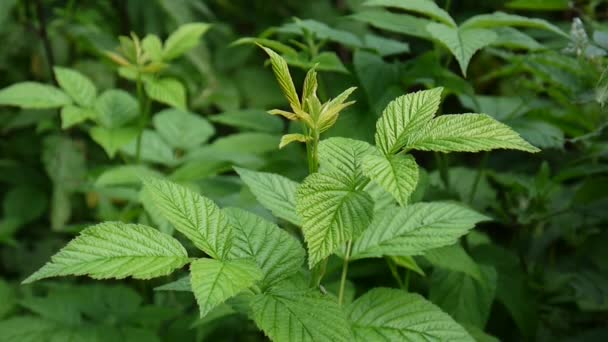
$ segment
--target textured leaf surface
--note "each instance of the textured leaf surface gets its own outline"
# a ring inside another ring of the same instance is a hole
[[[299,241],[276,225],[256,215],[238,208],[226,208],[225,212],[228,216],[235,230],[234,242],[230,254],[231,258],[250,258],[254,259],[264,275],[262,282],[262,286],[268,286],[289,277],[300,270],[304,260],[305,252]]]
[[[147,178],[144,182],[154,203],[164,217],[172,223],[175,228],[191,240],[196,246],[215,259],[225,259],[232,243],[233,233],[227,217],[213,201],[196,193],[189,189],[177,184],[157,178]]]
[[[375,181],[385,190],[392,194],[401,206],[405,206],[410,196],[415,189],[418,182],[419,174],[418,166],[414,158],[409,155],[391,155],[387,156],[373,155],[369,155],[364,158],[363,165],[364,174]]]
[[[155,114],[153,118],[153,123],[156,130],[168,144],[175,148],[188,149],[195,147],[207,141],[215,132],[214,127],[204,118],[189,112],[173,109],[168,109]]]
[[[152,99],[176,108],[184,110],[186,109],[186,90],[182,83],[178,80],[173,78],[161,78],[159,79],[150,79],[145,82],[145,88],[146,92]]]
[[[352,139],[337,137],[322,140],[319,146],[319,159],[322,172],[332,172],[340,175],[341,178],[349,180],[352,184],[357,185],[361,183],[365,179],[361,167],[363,157],[372,151],[372,147],[367,142]]]
[[[443,152],[470,152],[487,151],[495,149],[514,149],[529,152],[538,152],[539,150],[521,138],[517,133],[507,126],[484,114],[458,114],[454,115],[443,115],[432,120],[419,132],[412,137],[406,147],[411,149],[428,150]]]
[[[359,298],[347,308],[349,320],[353,329],[356,341],[446,341],[462,341],[473,342],[473,338],[447,314],[443,312],[436,306],[426,300],[418,294],[407,293],[401,290],[384,288],[375,288]]]
[[[436,20],[453,27],[456,27],[456,24],[450,15],[446,11],[442,9],[432,0],[405,0],[407,1],[399,0],[368,0],[363,4],[370,6],[379,6],[396,8],[428,16]]]
[[[470,324],[483,329],[489,316],[492,303],[495,297],[497,274],[493,267],[487,266],[482,266],[481,271],[482,277],[478,281],[463,273],[439,269],[434,270],[431,279],[429,299],[448,313],[456,320],[463,324]]]
[[[337,248],[364,230],[370,224],[373,213],[374,203],[370,195],[366,191],[355,189],[347,180],[341,179],[337,174],[328,174],[316,173],[307,177],[299,188],[297,194],[297,211],[303,221],[302,230],[308,247],[309,257],[308,263],[311,268],[319,261],[333,253]]]
[[[122,126],[139,115],[139,107],[136,99],[128,93],[122,90],[111,89],[104,92],[96,99],[94,107],[97,113],[97,119],[100,124],[107,128],[116,128]]]
[[[74,70],[60,67],[54,67],[53,70],[54,70],[57,81],[62,89],[78,104],[84,107],[89,107],[93,105],[97,92],[95,85],[84,75]]]
[[[398,151],[402,147],[407,144],[408,138],[411,134],[423,128],[425,124],[432,119],[439,106],[443,88],[434,88],[434,89],[412,93],[399,97],[388,104],[381,117],[377,122],[375,138],[376,146],[386,155],[392,154]]]
[[[137,279],[148,279],[169,274],[174,270],[183,266],[189,261],[186,251],[177,240],[153,228],[142,225],[113,222],[106,222],[87,228],[65,247],[52,257],[50,261],[39,270],[27,278],[23,283],[28,283],[50,277],[72,275],[88,275],[97,279],[113,278],[120,279],[130,276]]]
[[[398,207],[393,207],[376,214],[368,229],[363,232],[353,245],[352,254],[352,259],[357,259],[369,257],[380,257],[384,255],[395,256],[404,256],[421,254],[427,250],[453,244],[461,236],[467,233],[477,223],[488,218],[472,210],[460,205],[449,203],[435,202],[433,203],[416,203],[404,208]]]
[[[262,277],[262,273],[259,269],[255,262],[249,259],[244,259],[223,261],[203,258],[195,260],[191,265],[191,283],[194,294],[200,310],[200,317],[204,316],[215,307],[235,295],[251,286]]]
[[[163,59],[168,60],[176,58],[198,45],[200,38],[210,27],[210,25],[205,23],[189,23],[181,26],[169,36],[165,42],[163,52]]]
[[[314,290],[308,289],[297,289],[290,287],[276,287],[254,297],[251,303],[254,319],[256,323],[273,342],[294,342],[305,341],[309,342],[320,341],[352,341],[352,334],[349,328],[344,312],[330,296],[324,296]]]
[[[287,63],[284,58],[272,50],[266,47],[262,47],[267,54],[270,58],[270,60],[274,74],[284,94],[293,110],[300,109],[300,101],[297,93],[291,76],[289,70]]]
[[[461,28],[471,27],[480,28],[490,28],[507,26],[510,27],[521,27],[541,29],[550,31],[566,38],[569,36],[559,28],[545,20],[536,18],[531,18],[514,14],[510,14],[498,11],[494,13],[478,15],[474,16],[462,23]]]
[[[0,105],[4,105],[15,106],[23,108],[40,109],[55,108],[71,104],[71,98],[61,90],[52,86],[35,82],[20,82],[0,90]]]
[[[249,188],[256,198],[264,207],[268,209],[276,216],[299,226],[301,222],[300,218],[296,212],[296,194],[298,183],[280,175],[270,173],[260,172],[239,168],[235,168],[241,179]]]
[[[465,77],[469,62],[473,55],[480,49],[492,43],[497,37],[496,33],[488,29],[476,28],[454,28],[443,24],[435,23],[429,23],[427,29],[431,35],[447,47],[454,56],[458,62],[462,72]]]

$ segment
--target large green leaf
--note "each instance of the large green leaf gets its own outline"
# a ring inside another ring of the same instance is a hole
[[[173,78],[162,78],[154,79],[150,78],[145,81],[145,90],[149,97],[154,100],[159,102],[179,109],[186,110],[186,90],[182,83],[178,80]]]
[[[447,314],[443,312],[436,306],[426,300],[418,294],[408,293],[402,290],[383,288],[375,288],[359,298],[347,307],[348,317],[355,336],[355,341],[365,342],[370,341],[463,341],[471,342],[475,340],[458,324]]]
[[[568,35],[559,28],[545,20],[536,18],[531,18],[514,14],[510,14],[499,11],[489,14],[476,15],[465,21],[460,27],[463,28],[492,28],[505,26],[512,27],[523,27],[547,30],[569,39]]]
[[[399,97],[388,104],[381,117],[377,122],[375,138],[376,146],[386,155],[392,154],[408,143],[408,137],[423,128],[425,124],[432,119],[439,106],[443,88],[434,88],[429,90],[412,93]]]
[[[422,130],[411,136],[405,148],[411,149],[427,150],[442,152],[472,152],[487,151],[495,149],[514,149],[529,152],[538,152],[539,149],[531,145],[520,137],[517,133],[507,126],[484,114],[457,114],[439,116],[428,123]]]
[[[205,23],[189,23],[181,26],[169,36],[165,42],[162,55],[164,60],[170,60],[178,57],[185,53],[189,50],[197,46],[201,37],[210,27],[210,25]]]
[[[392,194],[395,199],[404,207],[407,203],[409,198],[415,189],[418,182],[419,174],[418,166],[414,158],[409,155],[390,155],[386,156],[382,155],[367,155],[363,160],[363,168],[365,175],[375,181],[385,190]]]
[[[478,280],[472,278],[464,273],[438,269],[434,269],[431,280],[429,299],[448,313],[456,320],[463,324],[470,324],[483,329],[489,316],[492,303],[495,295],[497,275],[493,267],[486,266],[482,266],[481,269],[482,278]]]
[[[207,141],[215,132],[214,127],[203,118],[192,113],[186,112],[176,109],[168,109],[155,114],[153,118],[153,124],[157,131],[169,145],[175,148],[188,149],[195,147]]]
[[[249,259],[225,260],[224,261],[203,258],[195,260],[191,264],[191,286],[200,310],[200,316],[203,317],[216,306],[251,286],[262,277],[262,273],[254,261]]]
[[[239,168],[235,168],[241,179],[249,188],[256,198],[264,207],[268,209],[276,216],[286,220],[296,225],[301,225],[301,221],[296,212],[296,194],[298,183],[280,175],[270,173],[260,172]]]
[[[291,286],[277,286],[261,294],[256,295],[251,302],[253,317],[256,323],[273,342],[295,342],[304,341],[308,342],[321,341],[343,342],[352,341],[352,334],[344,313],[333,298],[327,295],[323,296],[318,291],[310,289],[298,289]]]
[[[128,93],[122,90],[111,89],[104,92],[96,99],[94,107],[97,113],[97,121],[103,126],[107,128],[116,128],[122,126],[139,115],[139,107],[136,99]]]
[[[0,105],[4,105],[15,106],[23,108],[39,109],[54,108],[60,107],[71,104],[71,98],[61,90],[53,86],[35,82],[20,82],[22,83],[17,83],[0,90]]]
[[[450,26],[456,27],[456,24],[450,15],[446,11],[442,9],[432,0],[405,0],[407,1],[399,0],[368,0],[363,4],[367,6],[379,6],[395,8],[424,15]]]
[[[432,37],[446,46],[454,56],[458,62],[463,75],[466,75],[469,62],[472,57],[478,50],[491,44],[497,38],[497,34],[491,30],[480,28],[456,28],[437,23],[431,23],[426,27]]]
[[[101,146],[106,152],[110,158],[114,157],[117,151],[126,146],[137,138],[139,134],[139,130],[133,127],[111,128],[107,128],[96,126],[89,131],[91,138]]]
[[[352,259],[356,259],[372,257],[391,256],[404,256],[421,254],[427,250],[453,244],[461,236],[467,233],[477,223],[488,218],[461,205],[441,202],[432,203],[418,203],[405,207],[392,207],[375,214],[374,218],[368,229],[364,231],[355,242],[352,249]]]
[[[154,203],[163,216],[173,224],[175,228],[191,240],[196,246],[215,259],[225,259],[231,247],[233,238],[233,231],[226,216],[215,203],[209,199],[200,195],[185,187],[159,178],[145,178],[144,183]]]
[[[371,197],[367,192],[355,188],[353,184],[334,173],[330,174],[316,173],[307,177],[297,191],[297,202],[296,209],[303,221],[302,230],[308,247],[309,257],[308,261],[311,268],[318,262],[331,254],[340,246],[357,235],[369,225],[373,213],[374,203]]]
[[[299,271],[304,261],[305,251],[298,240],[274,224],[256,215],[238,208],[228,208],[224,211],[228,216],[235,230],[234,242],[230,254],[230,258],[253,258],[264,274],[262,281],[262,286],[269,286],[289,277]]]
[[[63,90],[79,105],[85,107],[89,107],[93,105],[97,94],[97,90],[95,86],[87,77],[76,71],[71,69],[59,67],[54,67],[53,69],[58,83]]]
[[[115,278],[120,279],[130,276],[137,279],[147,279],[166,275],[186,264],[189,260],[186,251],[177,240],[153,228],[142,225],[113,222],[106,222],[85,229],[65,247],[52,257],[50,262],[22,282],[27,283],[50,277],[72,275],[88,275],[97,279]]]
[[[319,157],[321,172],[330,172],[339,174],[341,179],[348,179],[352,184],[357,185],[361,184],[365,179],[362,170],[362,163],[363,157],[371,152],[372,148],[369,144],[363,141],[339,137],[333,137],[322,141],[319,145]]]

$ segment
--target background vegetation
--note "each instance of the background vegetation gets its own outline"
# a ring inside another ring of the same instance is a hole
[[[413,152],[422,169],[412,201],[457,200],[490,217],[454,246],[440,248],[413,258],[357,260],[350,265],[349,297],[358,296],[374,286],[401,288],[422,294],[464,325],[477,340],[600,341],[608,339],[608,143],[606,139],[608,86],[608,2],[552,0],[437,1],[439,11],[405,11],[392,1],[328,0],[243,1],[162,0],[100,1],[39,0],[4,0],[0,2],[0,89],[25,80],[60,85],[62,67],[78,70],[92,80],[98,97],[71,105],[56,97],[50,106],[40,88],[26,90],[28,105],[20,105],[25,95],[0,93],[0,276],[0,341],[89,341],[113,339],[117,341],[254,341],[266,339],[251,321],[226,304],[201,319],[192,293],[154,290],[180,276],[144,281],[127,279],[95,281],[82,277],[52,279],[30,285],[19,285],[86,226],[102,221],[143,222],[171,234],[174,228],[151,210],[137,175],[161,175],[197,189],[220,205],[240,207],[275,221],[233,171],[234,166],[277,173],[300,182],[308,173],[305,148],[295,143],[278,150],[282,134],[298,130],[280,117],[266,114],[270,108],[288,108],[264,55],[254,42],[273,48],[289,62],[296,85],[301,83],[308,69],[316,65],[322,102],[356,85],[352,98],[357,101],[324,136],[341,136],[373,142],[376,121],[389,101],[407,92],[444,86],[444,100],[439,113],[483,112],[512,127],[542,152],[533,155],[510,150],[475,154]],[[192,22],[207,23],[184,51],[143,61],[124,37],[156,35],[164,42],[179,27]],[[328,289],[340,278],[341,261],[330,259],[326,280]],[[190,111],[189,119],[175,118],[175,111]],[[520,15],[483,17],[498,11]],[[104,114],[93,120],[89,110]]]

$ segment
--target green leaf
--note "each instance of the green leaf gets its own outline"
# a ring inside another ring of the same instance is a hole
[[[205,23],[189,23],[181,26],[169,36],[165,42],[163,52],[163,59],[167,61],[178,57],[185,53],[189,50],[197,46],[201,37],[210,27],[210,25]]]
[[[32,316],[25,315],[11,318],[0,322],[0,340],[10,342],[29,342],[50,341],[54,338],[59,336],[62,330],[57,323]]]
[[[363,170],[366,176],[378,183],[382,188],[392,194],[393,196],[401,206],[405,206],[410,196],[415,189],[418,182],[419,174],[418,166],[414,158],[409,155],[391,155],[387,156],[381,155],[367,155],[363,160]]]
[[[339,174],[341,179],[344,179],[355,186],[361,184],[365,179],[361,167],[363,158],[368,154],[372,152],[372,147],[367,143],[363,141],[339,137],[334,137],[320,141],[319,146],[319,159],[321,171],[325,173],[334,173]]]
[[[186,251],[177,240],[150,227],[134,224],[127,224],[119,222],[106,222],[85,229],[65,247],[52,257],[50,261],[22,282],[29,283],[42,279],[56,276],[77,275],[88,275],[96,279],[105,279],[110,278],[121,279],[130,276],[136,279],[147,279],[167,275],[186,264],[189,260]]]
[[[262,286],[269,286],[289,277],[300,270],[304,260],[305,252],[299,241],[286,231],[258,216],[238,208],[228,208],[224,210],[235,229],[235,236],[232,248],[230,252],[230,257],[235,259],[244,258],[250,258],[254,259],[264,275],[262,281]]]
[[[433,38],[437,40],[446,46],[454,56],[458,62],[462,72],[465,77],[469,62],[473,55],[480,49],[487,46],[496,40],[497,34],[493,31],[487,29],[477,28],[454,28],[443,24],[431,23],[426,27]]]
[[[511,49],[540,50],[544,49],[544,46],[533,38],[526,34],[516,29],[509,27],[500,27],[493,30],[497,35],[497,39],[490,45],[495,46],[505,47]]]
[[[149,56],[152,61],[158,62],[162,61],[163,55],[163,48],[162,43],[159,37],[153,34],[148,34],[142,41],[142,47],[145,53]]]
[[[143,131],[141,139],[141,160],[151,162],[173,167],[177,164],[177,158],[172,148],[163,140],[158,132],[147,129]],[[123,152],[130,156],[135,156],[137,152],[137,140],[133,140],[121,149]]]
[[[192,289],[190,275],[183,277],[176,280],[172,282],[154,288],[155,291],[169,291],[188,292],[192,292]]]
[[[77,124],[85,121],[89,119],[95,119],[97,115],[93,110],[87,108],[83,108],[76,106],[71,105],[67,105],[62,108],[60,113],[61,117],[62,125],[62,129],[66,129],[71,127]]]
[[[438,202],[431,203],[418,203],[410,205],[404,208],[400,207],[392,207],[376,214],[368,229],[364,231],[355,242],[352,249],[352,260],[372,257],[418,255],[428,250],[452,244],[456,242],[458,238],[465,234],[479,222],[489,219],[488,218],[472,210],[457,204]]]
[[[239,175],[241,179],[249,188],[256,198],[264,207],[268,209],[276,216],[299,226],[301,225],[301,221],[296,212],[296,194],[298,183],[295,182],[283,176],[271,173],[259,172],[235,167],[234,169]]]
[[[344,179],[338,174],[330,174],[316,173],[307,177],[298,189],[296,209],[302,220],[302,230],[307,244],[309,255],[309,263],[310,269],[319,261],[327,257],[347,241],[352,239],[368,226],[372,218],[374,203],[370,195],[365,191],[356,189],[349,179]]]
[[[429,299],[440,307],[454,318],[454,319],[463,324],[470,324],[480,328],[484,328],[490,313],[491,306],[496,292],[496,272],[493,267],[483,266],[481,268],[482,279],[478,280],[474,279],[463,273],[450,271],[439,269],[434,269],[431,280]]]
[[[244,259],[223,261],[203,258],[195,260],[191,264],[191,283],[194,294],[200,310],[200,317],[204,317],[211,310],[228,299],[255,284],[254,283],[262,278],[262,274],[255,262],[249,259]]]
[[[0,320],[9,314],[17,304],[17,298],[15,292],[11,286],[4,280],[0,279]]]
[[[47,194],[40,189],[33,185],[20,185],[14,187],[5,193],[2,207],[3,216],[6,218],[13,218],[18,219],[21,224],[26,224],[34,221],[42,215],[47,208]]]
[[[409,0],[405,1],[399,0],[368,0],[363,4],[367,6],[376,6],[391,7],[424,15],[450,26],[455,27],[457,26],[453,19],[446,11],[442,9],[432,0]]]
[[[375,139],[376,145],[386,156],[397,152],[402,147],[407,144],[409,136],[423,128],[425,124],[431,120],[438,109],[441,99],[441,94],[444,89],[440,87],[424,91],[420,91],[402,96],[390,102],[382,113],[382,117],[377,121]]]
[[[79,105],[85,107],[89,107],[93,105],[97,94],[97,90],[94,84],[85,76],[79,72],[71,69],[59,67],[55,67],[53,68],[57,81],[62,89]]]
[[[396,265],[400,266],[417,273],[421,275],[422,276],[426,276],[425,272],[418,265],[413,257],[409,256],[391,256],[390,258]]]
[[[260,329],[274,342],[322,341],[343,342],[352,341],[352,335],[343,311],[331,296],[323,296],[318,291],[310,289],[298,289],[291,287],[276,286],[268,291],[257,295],[253,298],[250,305],[253,313],[253,318]]]
[[[300,109],[300,101],[298,96],[291,76],[289,70],[287,63],[284,58],[272,50],[268,48],[261,46],[264,51],[269,55],[273,71],[278,82],[282,90],[284,95],[287,99],[291,107],[294,111]]]
[[[424,253],[424,258],[428,260],[432,264],[437,267],[452,271],[461,272],[473,278],[478,281],[482,280],[481,272],[479,267],[472,258],[471,258],[460,244],[456,244],[452,245],[429,250]]]
[[[222,260],[226,258],[231,247],[234,233],[227,217],[213,201],[196,193],[189,189],[177,184],[157,178],[145,178],[144,183],[154,203],[163,216],[173,224],[175,228],[187,237],[199,248],[213,258]]]
[[[298,133],[294,133],[292,134],[286,134],[281,137],[281,140],[279,144],[279,149],[281,149],[289,144],[293,142],[300,142],[304,143],[307,141],[307,137],[305,135]]]
[[[89,133],[94,141],[101,145],[110,158],[114,158],[116,152],[136,139],[139,133],[139,129],[130,127],[118,128],[106,128],[97,126],[99,127],[92,127]]]
[[[61,90],[53,86],[48,85],[35,82],[20,82],[22,83],[17,83],[0,90],[0,105],[16,106],[27,109],[49,109],[56,108],[71,104],[71,98]]]
[[[173,78],[152,78],[144,80],[145,90],[150,98],[159,102],[179,109],[186,110],[186,90],[182,83],[178,80]]]
[[[362,296],[347,307],[348,316],[355,336],[354,340],[363,342],[370,341],[463,341],[471,342],[475,340],[458,324],[447,314],[443,312],[436,306],[426,300],[418,294],[408,293],[401,290],[384,288],[375,288]]]
[[[410,138],[406,148],[442,152],[472,152],[487,151],[495,149],[514,149],[532,153],[541,151],[522,139],[517,133],[507,126],[484,114],[459,114],[439,116],[428,123],[425,127]]]
[[[105,171],[98,176],[95,182],[95,186],[101,187],[106,186],[126,185],[133,184],[137,185],[141,184],[141,177],[162,177],[161,173],[144,165],[121,165],[119,166],[115,166]]]
[[[139,115],[139,107],[136,99],[128,93],[122,90],[111,89],[102,93],[97,99],[94,106],[97,113],[97,121],[106,128],[116,128],[124,125]]]
[[[175,148],[186,149],[190,149],[202,144],[208,140],[215,132],[214,128],[208,121],[201,117],[192,113],[183,111],[176,109],[167,109],[155,114],[153,118],[153,123],[156,130],[163,138],[165,141]]]
[[[208,117],[210,121],[244,130],[249,130],[261,132],[276,133],[282,133],[284,125],[281,119],[275,116],[269,115],[265,110],[251,109],[244,109],[246,110],[229,111]]]
[[[350,16],[351,18],[368,24],[376,28],[396,33],[404,34],[410,36],[426,39],[430,38],[429,32],[425,29],[429,23],[433,21],[405,14],[394,13],[383,10],[375,11],[368,11],[358,12]]]
[[[463,23],[460,27],[463,28],[491,28],[508,26],[506,27],[520,27],[540,29],[546,30],[557,34],[568,39],[570,37],[559,28],[545,20],[536,18],[531,18],[514,14],[510,14],[498,11],[490,14],[477,15],[470,18]]]

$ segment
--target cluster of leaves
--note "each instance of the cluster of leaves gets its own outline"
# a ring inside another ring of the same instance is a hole
[[[0,61],[0,179],[0,341],[181,340],[449,340],[601,340],[606,338],[608,271],[606,261],[606,131],[608,88],[608,29],[602,1],[520,0],[490,2],[429,0],[280,1],[272,2],[230,1],[74,2],[8,0],[0,2],[0,36],[5,42]],[[270,57],[264,69],[258,46]],[[53,278],[72,275],[94,278]]]

